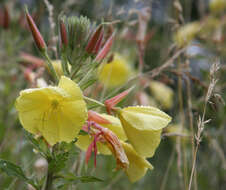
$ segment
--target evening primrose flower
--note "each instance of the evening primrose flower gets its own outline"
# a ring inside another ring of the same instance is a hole
[[[40,88],[28,89],[21,91],[19,96],[16,101],[16,108],[18,112],[20,121],[23,127],[29,132],[33,134],[38,134],[43,136],[50,145],[53,145],[60,141],[70,142],[77,136],[80,130],[85,122],[87,118],[87,110],[85,101],[83,99],[83,95],[78,85],[67,77],[62,76],[57,87],[51,86]]]
[[[130,144],[123,142],[121,142],[124,149],[127,157],[129,161],[128,169],[127,167],[125,170],[125,171],[130,181],[133,182],[137,181],[143,177],[146,173],[148,169],[152,170],[153,168],[153,166],[143,157],[137,154],[137,153]]]
[[[163,83],[156,81],[151,81],[149,86],[151,91],[153,95],[156,99],[161,104],[162,108],[169,109],[172,107],[173,103],[173,94],[174,96],[173,90],[169,87],[167,86]]]
[[[166,127],[171,120],[171,117],[157,108],[148,106],[133,106],[135,107],[130,107],[124,108],[119,111],[119,117],[127,137],[129,141],[137,153],[142,156],[147,157],[152,157],[154,154],[156,149],[160,143],[161,138],[160,138],[162,130],[162,128]]]
[[[200,24],[197,22],[191,22],[193,23],[186,24],[186,25],[181,27],[176,33],[174,37],[175,41],[179,47],[183,47],[189,44],[195,37],[199,31],[200,29]]]
[[[98,72],[98,77],[99,81],[105,85],[105,86],[110,88],[115,87],[122,85],[126,83],[130,75],[131,71],[129,66],[127,62],[123,57],[118,54],[114,54],[113,59],[113,60],[108,63],[104,63],[99,67]]]

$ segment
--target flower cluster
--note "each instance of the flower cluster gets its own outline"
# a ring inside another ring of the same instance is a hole
[[[113,87],[122,84],[126,82],[130,73],[130,69],[125,60],[117,54],[109,58],[107,63],[97,66],[107,55],[112,45],[114,35],[112,34],[102,44],[103,38],[103,29],[102,25],[98,26],[92,35],[88,38],[87,43],[82,42],[74,36],[74,29],[78,30],[80,35],[86,34],[90,24],[87,18],[72,18],[60,20],[61,49],[62,59],[58,61],[52,61],[48,58],[46,45],[41,35],[29,14],[27,13],[27,19],[35,41],[38,48],[47,60],[47,69],[52,74],[55,79],[57,86],[48,86],[23,90],[20,94],[16,101],[16,107],[20,121],[25,130],[35,135],[41,136],[45,139],[49,146],[53,146],[62,142],[76,142],[75,145],[86,152],[86,163],[88,163],[92,153],[95,155],[94,159],[96,167],[96,156],[98,153],[106,155],[112,154],[116,158],[117,164],[117,169],[123,168],[132,183],[145,176],[147,169],[154,169],[147,159],[153,156],[160,142],[162,129],[166,127],[172,118],[157,108],[149,106],[132,106],[121,108],[115,106],[129,93],[131,89],[125,91],[112,98],[106,100],[104,104],[84,95],[81,89],[86,89],[90,81],[84,82],[96,69],[99,80],[108,87]],[[85,101],[91,101],[105,108],[107,113],[98,113],[88,107]],[[172,92],[164,86],[162,92],[170,94],[165,103],[167,108],[171,106]],[[91,60],[92,67],[86,65],[87,73],[82,70],[83,61]],[[151,89],[155,90],[159,84],[152,82]],[[158,96],[158,92],[154,95]]]

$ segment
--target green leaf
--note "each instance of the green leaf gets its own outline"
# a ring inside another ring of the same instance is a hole
[[[26,181],[27,179],[24,173],[21,168],[21,167],[18,166],[8,161],[0,159],[0,169],[5,172],[8,176],[17,177],[21,179]]]
[[[20,166],[18,166],[8,161],[0,159],[0,170],[1,170],[7,174],[7,175],[12,177],[16,177],[26,182],[27,183],[31,184],[33,186],[37,189],[39,189],[33,180],[26,177],[23,171]]]
[[[46,144],[43,140],[44,139],[39,138],[41,139],[37,140],[34,138],[33,137],[30,133],[26,132],[25,133],[25,134],[27,138],[29,141],[38,152],[40,152],[41,155],[47,159],[51,156],[48,148]]]
[[[53,173],[56,173],[62,170],[65,166],[69,156],[69,152],[64,152],[66,153],[63,153],[56,155],[56,157],[50,161],[49,166],[49,171]]]

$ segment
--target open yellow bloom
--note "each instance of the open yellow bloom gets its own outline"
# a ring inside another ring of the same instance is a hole
[[[98,77],[99,81],[105,85],[107,87],[114,87],[122,85],[126,83],[131,73],[130,68],[127,62],[124,58],[117,54],[114,54],[114,57],[112,61],[108,63],[103,63],[105,64],[101,65],[98,71]]]
[[[172,107],[173,103],[173,90],[169,87],[162,83],[157,81],[151,81],[149,87],[150,85],[150,89],[153,95],[157,101],[161,104],[162,108],[169,109]]]
[[[108,124],[99,124],[102,126],[110,130],[117,135],[118,138],[123,141],[127,140],[127,138],[124,131],[122,127],[119,119],[110,115],[104,114],[98,114],[105,119],[106,119],[111,122]],[[76,144],[79,148],[85,151],[86,151],[88,147],[93,140],[93,139],[94,138],[89,135],[79,135]],[[101,142],[97,142],[97,148],[99,153],[107,155],[111,154],[111,152],[106,144]]]
[[[160,138],[162,130],[162,128],[166,127],[171,120],[171,117],[157,108],[148,106],[144,107],[145,106],[137,106],[135,107],[131,107],[123,108],[119,113],[119,117],[125,132],[129,141],[132,145],[138,154],[145,157],[150,157],[154,155],[155,151],[159,144],[161,139]]]
[[[153,166],[143,157],[137,154],[136,152],[130,144],[123,142],[121,142],[125,151],[127,157],[129,161],[128,169],[127,167],[125,170],[125,171],[128,177],[131,182],[134,182],[138,180],[144,176],[146,173],[148,168],[149,169],[153,170]]]
[[[61,141],[70,142],[76,137],[85,122],[87,118],[87,110],[85,101],[83,99],[83,95],[78,85],[68,78],[63,76],[62,76],[57,87],[49,86],[49,87],[29,89],[21,91],[19,96],[16,101],[16,108],[18,111],[20,121],[23,127],[28,131],[33,134],[41,134],[51,146]]]

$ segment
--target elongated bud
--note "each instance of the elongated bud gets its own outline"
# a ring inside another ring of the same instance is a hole
[[[117,95],[116,96],[105,101],[105,105],[108,113],[110,114],[112,109],[113,109],[113,107],[121,101],[124,97],[128,95],[128,93],[133,89],[131,88]]]
[[[100,61],[105,58],[108,53],[110,50],[112,46],[114,38],[114,32],[108,39],[102,49],[100,50],[95,59],[95,61]]]
[[[99,51],[101,47],[104,36],[104,30],[101,31],[103,32],[101,32],[98,40],[93,51],[94,54],[97,54]]]
[[[110,124],[112,123],[108,120],[100,116],[97,112],[90,110],[88,112],[88,121],[93,121],[100,124]]]
[[[100,47],[101,42],[103,37],[103,34],[104,30],[102,25],[100,25],[93,34],[90,39],[86,47],[87,54],[88,53],[96,53],[96,51],[95,50]]]
[[[27,53],[21,52],[20,55],[21,60],[24,62],[33,64],[34,68],[38,68],[39,67],[44,66],[44,60],[34,56]]]
[[[30,14],[29,14],[27,10],[26,11],[26,18],[30,29],[32,33],[32,35],[36,44],[36,45],[40,51],[42,51],[46,49],[46,45],[44,40],[35,23],[33,19]]]
[[[66,28],[64,23],[63,20],[60,20],[60,29],[61,41],[62,45],[67,46],[68,45],[68,41]]]
[[[10,24],[10,17],[9,12],[7,7],[4,7],[3,20],[3,27],[4,29],[8,29]]]

